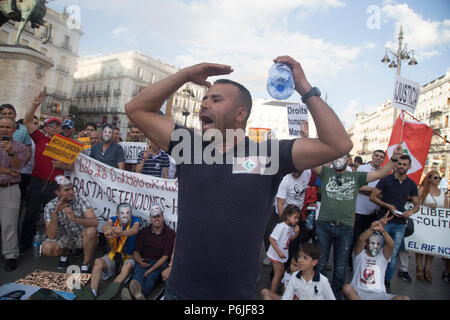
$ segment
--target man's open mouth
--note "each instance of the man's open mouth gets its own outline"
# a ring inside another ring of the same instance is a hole
[[[203,114],[200,116],[200,120],[202,124],[202,130],[204,131],[213,127],[215,122],[214,121],[211,117],[205,114]]]

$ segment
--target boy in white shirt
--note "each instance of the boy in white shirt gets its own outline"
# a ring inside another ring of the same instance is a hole
[[[396,296],[386,293],[386,289],[384,283],[385,272],[394,248],[394,242],[389,233],[385,232],[384,227],[393,217],[388,218],[389,211],[382,219],[372,222],[371,226],[359,236],[354,247],[353,258],[353,276],[351,284],[347,284],[343,286],[343,292],[347,299],[352,300],[409,300],[408,296]]]
[[[262,297],[267,300],[336,300],[328,280],[325,276],[319,273],[317,266],[321,252],[320,248],[316,245],[307,243],[309,244],[302,244],[300,249],[299,249],[297,262],[300,270],[293,273],[291,278],[282,297],[272,294],[267,294],[268,289],[264,289],[261,293]]]

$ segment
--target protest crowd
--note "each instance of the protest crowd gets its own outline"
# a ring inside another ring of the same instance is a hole
[[[397,294],[390,286],[394,275],[409,283],[413,277],[421,281],[450,281],[450,260],[416,252],[416,274],[408,274],[408,254],[405,241],[412,216],[419,212],[421,206],[432,208],[449,208],[447,185],[438,171],[425,172],[419,184],[406,175],[413,161],[398,145],[389,156],[385,150],[376,150],[367,163],[352,151],[352,144],[339,119],[307,81],[299,62],[282,55],[273,61],[288,64],[293,72],[295,88],[308,108],[317,128],[318,138],[308,138],[308,131],[303,129],[298,139],[277,141],[275,136],[260,143],[256,151],[269,150],[270,165],[277,163],[275,172],[267,173],[268,166],[256,161],[254,172],[245,174],[239,164],[227,162],[229,151],[239,152],[241,145],[246,160],[253,156],[252,141],[238,135],[231,141],[219,138],[200,141],[203,158],[206,150],[212,151],[213,163],[206,159],[196,162],[196,132],[180,126],[158,112],[165,98],[188,81],[209,87],[199,113],[203,133],[214,128],[224,136],[227,129],[244,129],[250,113],[252,100],[248,89],[231,80],[218,80],[213,84],[207,82],[207,77],[230,74],[233,70],[229,66],[205,63],[188,67],[142,91],[124,107],[133,124],[125,134],[109,123],[76,123],[53,116],[40,123],[37,114],[46,94],[42,91],[29,105],[23,119],[16,119],[16,108],[4,100],[0,108],[0,213],[2,252],[5,259],[4,272],[11,272],[21,264],[20,255],[32,248],[37,231],[46,236],[40,247],[41,257],[59,257],[58,269],[65,273],[74,255],[82,255],[81,273],[91,274],[89,283],[73,291],[78,300],[147,299],[158,282],[165,285],[164,299],[240,299],[295,300],[386,300],[415,298]],[[153,200],[143,217],[131,201],[117,201],[111,213],[103,220],[99,218],[102,213],[78,188],[73,174],[80,162],[90,160],[111,170],[155,177],[160,181],[177,179],[177,228],[166,223],[169,214],[166,206]],[[56,137],[82,147],[71,162],[48,156],[48,147]],[[258,275],[256,263],[273,267],[270,287],[256,293]],[[143,146],[134,159],[127,160],[126,143]],[[180,152],[178,140],[172,138],[183,129],[182,143],[192,143]],[[431,263],[442,263],[442,274],[431,276]],[[99,283],[109,279],[114,279],[102,293],[99,289]],[[348,270],[352,275],[351,282],[345,282]],[[260,246],[266,254],[260,259]]]

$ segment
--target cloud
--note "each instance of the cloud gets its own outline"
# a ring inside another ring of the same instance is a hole
[[[359,102],[356,100],[353,99],[349,100],[348,104],[344,110],[340,112],[339,117],[344,124],[345,128],[347,129],[351,127],[356,119],[356,114],[362,112],[363,112],[369,115],[376,111],[379,107],[379,105],[370,105],[360,106]]]
[[[129,28],[128,27],[124,27],[123,26],[119,27],[116,27],[116,28],[112,30],[111,34],[114,36],[118,36],[126,33],[129,32]]]
[[[383,6],[382,11],[384,22],[395,21],[395,41],[390,41],[385,45],[395,50],[398,46],[397,36],[402,25],[404,36],[404,43],[407,43],[409,49],[413,49],[419,58],[426,59],[438,55],[450,45],[450,20],[437,21],[424,18],[421,14],[417,13],[406,4],[396,4],[391,1]]]

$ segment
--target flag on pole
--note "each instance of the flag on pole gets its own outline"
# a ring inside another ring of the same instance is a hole
[[[416,184],[420,183],[421,176],[426,163],[426,161],[431,143],[431,140],[433,131],[426,123],[409,120],[405,120],[404,117],[403,112],[401,112],[394,125],[391,135],[387,151],[387,156],[383,165],[389,160],[393,153],[397,144],[401,143],[404,154],[408,154],[411,158],[411,167],[407,174]]]

